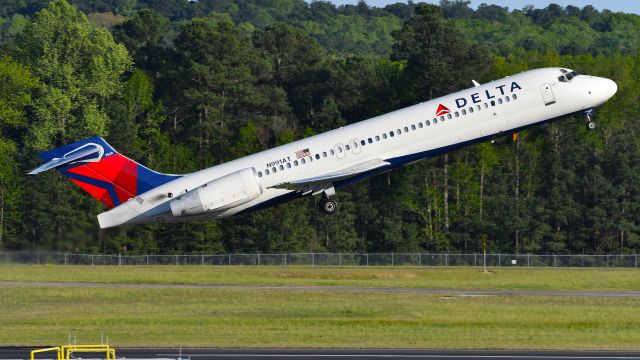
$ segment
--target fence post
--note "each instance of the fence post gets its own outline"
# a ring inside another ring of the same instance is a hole
[[[370,254],[366,253],[366,266],[369,266],[369,255]]]
[[[423,262],[422,258],[423,254],[421,253],[419,254],[420,260],[420,266],[423,266]]]
[[[64,265],[67,266],[67,254],[65,251],[64,256]]]
[[[257,265],[260,265],[261,263],[260,259],[260,255],[258,252],[257,257]]]
[[[312,266],[315,266],[315,253],[312,253]]]
[[[201,265],[204,265],[204,255],[201,255]]]
[[[394,254],[392,251],[391,256],[391,266],[394,266]]]
[[[284,253],[284,266],[287,266],[287,253]]]
[[[557,263],[556,259],[556,255],[554,253],[553,258],[553,267],[557,267],[556,263]]]
[[[474,253],[474,267],[477,267],[477,254]]]
[[[502,266],[501,265],[501,254],[498,254],[498,267]]]
[[[91,265],[94,266],[94,256],[92,253],[91,258]]]
[[[339,259],[339,266],[342,266],[342,254],[340,253],[338,253]]]
[[[530,267],[530,255],[528,252],[527,257],[527,267]]]
[[[121,266],[122,264],[121,254],[119,252],[118,257],[118,265]]]
[[[448,254],[449,256],[448,252],[446,255],[445,253],[445,267],[448,267]]]
[[[638,265],[638,254],[635,254],[635,266],[637,269]]]
[[[231,265],[231,254],[228,254],[228,265]]]
[[[606,255],[606,258],[607,268],[609,268],[609,255]]]

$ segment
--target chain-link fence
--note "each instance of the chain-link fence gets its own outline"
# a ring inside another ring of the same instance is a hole
[[[224,254],[202,255],[112,255],[82,254],[51,252],[0,252],[0,263],[7,264],[70,265],[203,265],[223,266],[228,265],[265,266],[394,266],[481,267],[485,264],[490,267],[613,267],[638,268],[639,254],[617,255],[546,255],[524,254],[485,254],[452,254],[412,253],[291,253],[269,254]]]

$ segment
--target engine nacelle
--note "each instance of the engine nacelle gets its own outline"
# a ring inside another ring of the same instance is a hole
[[[254,168],[248,168],[230,174],[214,180],[184,194],[169,203],[173,216],[177,217],[181,216],[198,215],[210,212],[217,212],[232,208],[246,203],[255,199],[262,194],[263,190],[257,176]]]

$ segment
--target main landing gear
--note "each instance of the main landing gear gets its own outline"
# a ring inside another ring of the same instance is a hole
[[[596,121],[591,118],[596,116],[594,116],[594,109],[589,109],[584,112],[586,120],[586,125],[589,130],[594,130],[596,127]]]
[[[329,189],[325,189],[322,193],[320,202],[319,206],[320,210],[326,214],[331,215],[336,213],[338,208],[337,203],[335,199],[335,191],[333,187]]]

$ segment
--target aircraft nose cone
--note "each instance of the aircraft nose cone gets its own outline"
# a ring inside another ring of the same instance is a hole
[[[603,79],[605,80],[603,85],[604,91],[607,97],[607,99],[611,98],[616,93],[618,88],[616,83],[612,80],[608,79]]]

